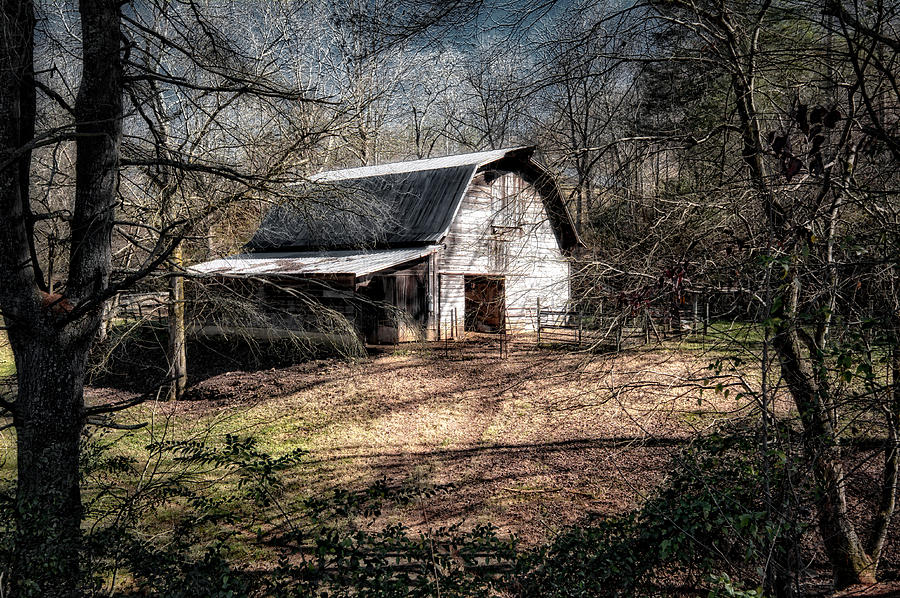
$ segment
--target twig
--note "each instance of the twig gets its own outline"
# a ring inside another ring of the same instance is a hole
[[[107,418],[87,418],[85,423],[89,425],[106,428],[120,430],[136,430],[141,429],[147,426],[147,422],[143,422],[138,424],[123,424],[111,421]]]

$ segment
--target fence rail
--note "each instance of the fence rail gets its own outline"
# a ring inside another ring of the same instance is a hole
[[[112,309],[112,317],[125,318],[150,319],[163,319],[167,317],[168,293],[123,293],[118,296]]]
[[[536,321],[537,344],[571,344],[614,347],[618,350],[626,347],[649,343],[653,337],[659,340],[671,334],[677,335],[701,330],[707,332],[709,317],[708,305],[702,313],[697,305],[680,308],[677,313],[655,312],[646,309],[635,313],[616,313],[604,316],[600,309],[595,313],[587,313],[577,310],[544,309],[538,301]]]

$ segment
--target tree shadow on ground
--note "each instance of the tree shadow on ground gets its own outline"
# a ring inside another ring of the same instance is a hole
[[[292,341],[257,341],[239,338],[212,338],[189,336],[186,345],[188,369],[188,386],[192,387],[205,380],[234,371],[255,372],[307,364],[323,358],[341,356],[337,348],[325,345],[302,344]],[[91,352],[88,384],[97,387],[107,387],[135,393],[150,392],[165,384],[169,374],[167,329],[160,325],[144,325],[118,335],[111,335],[107,341],[96,343]]]

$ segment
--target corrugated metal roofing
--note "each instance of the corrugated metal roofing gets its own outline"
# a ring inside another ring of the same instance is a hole
[[[288,248],[309,249],[431,243],[439,241],[448,227],[457,207],[475,171],[475,165],[466,165],[439,169],[390,174],[329,182],[315,190],[316,195],[325,194],[325,199],[301,205],[282,205],[271,208],[247,247],[252,251],[266,251]]]
[[[333,181],[421,171],[426,171],[464,166],[482,166],[517,153],[529,153],[533,151],[533,147],[525,146],[501,149],[435,158],[340,170],[321,173],[310,178],[315,181]]]
[[[324,249],[434,243],[442,240],[476,169],[505,158],[516,157],[527,159],[534,148],[514,148],[323,173],[314,177],[307,201],[277,206],[267,213],[247,249],[254,252],[284,249]]]
[[[347,274],[359,277],[365,276],[424,257],[437,250],[437,246],[390,249],[364,251],[353,251],[285,252],[235,255],[196,265],[188,268],[189,272],[196,275],[216,275],[232,277],[248,277],[266,275]]]

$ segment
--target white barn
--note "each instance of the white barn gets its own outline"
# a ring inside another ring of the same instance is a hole
[[[310,297],[345,316],[365,341],[381,343],[419,339],[457,338],[466,331],[530,331],[536,327],[537,309],[565,310],[570,298],[570,256],[580,242],[557,185],[545,170],[532,161],[533,147],[522,147],[321,173],[315,179],[308,198],[303,203],[279,205],[268,212],[244,253],[193,266],[192,272],[241,283],[264,304],[287,315],[277,321],[289,332],[308,329],[310,302],[296,299]]]

